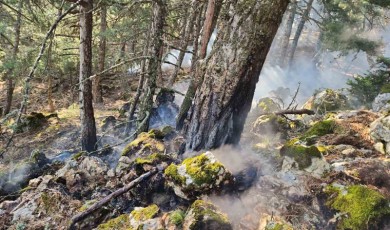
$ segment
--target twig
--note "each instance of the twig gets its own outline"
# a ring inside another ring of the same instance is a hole
[[[77,228],[75,228],[76,223],[83,220],[88,216],[96,211],[104,205],[108,203],[111,199],[115,198],[127,192],[146,179],[158,173],[159,170],[155,167],[149,171],[143,174],[139,177],[123,187],[113,192],[98,202],[94,204],[86,210],[72,217],[71,222],[68,228],[69,230],[73,230]]]
[[[300,110],[286,110],[280,111],[273,113],[276,115],[300,115],[304,114],[313,115],[316,113],[312,110],[306,109],[302,109]]]
[[[292,99],[292,100],[286,109],[287,110],[289,110],[293,104],[296,100],[296,98],[300,89],[300,84],[301,84],[299,81],[297,89]]]

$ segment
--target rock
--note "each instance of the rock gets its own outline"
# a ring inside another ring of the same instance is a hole
[[[136,208],[130,213],[129,218],[130,227],[133,229],[143,229],[147,230],[152,229],[158,230],[156,229],[163,229],[161,226],[159,219],[154,219],[152,218],[156,217],[159,212],[159,207],[154,204],[147,207],[141,208]]]
[[[34,130],[40,127],[47,122],[48,119],[53,117],[57,117],[57,114],[51,114],[47,116],[46,116],[41,113],[31,112],[29,115],[25,116],[23,116],[20,123],[15,127],[15,131],[16,133],[20,133],[29,131]]]
[[[221,163],[217,161],[214,155],[210,151],[197,156],[186,159],[179,165],[172,164],[166,168],[164,174],[170,186],[174,189],[176,195],[185,199],[192,199],[202,194],[206,194],[220,191],[225,184],[233,184],[233,178],[231,174]]]
[[[276,115],[270,114],[272,115],[262,115],[256,119],[252,128],[251,132],[252,132],[263,138],[268,138],[268,140],[270,136],[272,136],[274,140],[279,139],[274,137],[277,136],[281,139],[285,138],[286,134],[286,132],[289,128],[287,121],[283,118]]]
[[[380,223],[384,221],[384,218],[390,214],[390,200],[386,199],[383,195],[375,190],[362,185],[358,185],[342,186],[333,184],[326,187],[325,192],[328,196],[326,205],[340,213],[340,219],[337,223],[337,229],[367,229],[367,227],[379,229]]]
[[[99,230],[110,230],[114,229],[119,230],[125,230],[130,228],[129,215],[127,214],[123,214],[119,216],[108,221],[104,223],[99,225],[97,228]]]
[[[351,107],[349,104],[348,97],[340,92],[331,89],[327,89],[325,90],[320,92],[313,95],[303,106],[304,109],[308,109],[313,110],[318,113],[320,114],[324,114],[330,111],[336,111],[345,109],[349,109]]]
[[[372,110],[375,112],[385,112],[389,111],[390,107],[390,102],[389,104],[390,98],[390,93],[382,93],[384,94],[379,94],[374,100],[372,104]]]
[[[307,146],[297,139],[293,139],[289,141],[280,149],[280,153],[282,156],[286,156],[292,158],[298,165],[299,169],[303,169],[308,168],[311,164],[312,166],[312,159],[315,158],[321,158],[322,156],[321,152],[320,152],[316,146]]]
[[[102,185],[106,183],[105,176],[108,170],[108,166],[99,158],[91,156],[81,156],[78,161],[72,160],[67,162],[65,166],[56,172],[57,180],[62,180],[67,187],[72,193],[79,192],[83,192],[87,193],[98,185]]]
[[[381,144],[377,144],[373,147],[379,148],[379,150],[377,151],[384,152],[382,151],[384,150],[386,154],[390,154],[390,116],[387,116],[379,118],[372,123],[370,127],[370,134],[373,140],[377,143],[383,143],[381,147]],[[383,149],[381,149],[383,145],[384,149],[382,150]]]
[[[165,148],[164,143],[160,140],[164,137],[161,131],[157,130],[152,130],[147,133],[142,133],[133,141],[126,146],[122,152],[122,156],[142,156],[149,155],[153,153],[163,153],[165,152]]]
[[[183,230],[205,230],[203,229],[212,230],[232,230],[233,228],[228,219],[226,214],[221,213],[213,204],[206,202],[202,200],[196,200],[191,206],[184,220],[183,226]]]
[[[110,129],[113,129],[115,127],[116,123],[116,118],[113,116],[109,116],[104,119],[103,118],[102,125],[102,131],[105,132]]]

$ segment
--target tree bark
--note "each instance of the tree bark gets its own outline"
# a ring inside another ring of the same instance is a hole
[[[224,4],[221,17],[222,21],[214,47],[213,52],[208,59],[201,76],[204,80],[202,84],[198,89],[188,115],[189,123],[185,125],[183,130],[186,134],[186,150],[213,149],[225,144],[237,144],[243,129],[244,123],[251,106],[256,84],[261,70],[273,40],[288,4],[289,0],[252,0],[249,8],[247,0],[235,0]]]
[[[92,86],[92,82],[89,78],[92,74],[92,46],[93,10],[93,0],[84,0],[80,7],[80,60],[79,89],[80,119],[81,117],[81,142],[82,150],[90,152],[96,149],[96,144],[97,140],[93,105]]]
[[[313,5],[314,0],[309,0],[307,4],[307,6],[303,14],[299,23],[296,31],[294,37],[291,47],[291,49],[288,58],[288,63],[290,67],[292,66],[295,53],[296,49],[298,45],[299,39],[301,35],[304,28],[304,26],[306,22],[309,18],[310,12],[312,8],[312,3]]]
[[[189,108],[190,108],[198,86],[202,84],[203,79],[199,73],[197,66],[202,66],[198,61],[204,59],[207,54],[207,46],[209,42],[212,32],[214,29],[222,6],[223,0],[210,0],[208,6],[206,13],[206,18],[203,27],[202,41],[201,44],[203,47],[203,51],[199,49],[199,53],[195,58],[195,53],[198,53],[198,41],[200,30],[200,20],[202,16],[202,9],[198,14],[199,19],[196,25],[198,31],[195,35],[194,42],[194,55],[192,61],[191,75],[191,80],[189,86],[182,104],[178,115],[176,129],[181,130],[183,126],[188,113]]]
[[[153,30],[153,39],[151,45],[152,51],[151,58],[148,63],[146,85],[146,89],[143,95],[143,99],[141,104],[141,108],[139,113],[138,120],[139,120],[138,127],[139,132],[136,134],[147,131],[149,128],[149,117],[146,116],[147,113],[151,114],[151,112],[153,105],[153,97],[155,93],[157,79],[159,70],[161,67],[161,61],[160,54],[163,43],[164,25],[167,12],[166,11],[166,0],[156,0],[153,7],[154,15],[152,32]],[[146,122],[142,122],[143,119],[147,119]]]
[[[173,72],[170,77],[167,86],[167,88],[172,88],[173,85],[181,68],[181,66],[185,56],[187,48],[190,38],[194,24],[193,24],[195,19],[194,16],[195,15],[194,11],[191,11],[189,18],[186,17],[183,22],[183,26],[184,28],[181,33],[181,37],[182,39],[180,47],[179,56],[178,54],[176,65]]]
[[[296,13],[297,6],[297,2],[294,0],[289,4],[289,10],[284,32],[281,39],[281,50],[279,62],[282,67],[286,66],[286,57],[288,50],[289,44],[293,26]]]
[[[105,67],[106,45],[106,37],[105,33],[107,28],[107,22],[106,18],[107,14],[107,6],[103,3],[101,7],[100,24],[100,33],[99,38],[100,36],[99,47],[98,68],[98,72],[100,72],[104,71]],[[103,103],[103,98],[101,86],[101,79],[105,76],[98,76],[94,78],[93,90],[94,100],[95,103]]]
[[[5,74],[4,79],[6,79],[6,85],[7,83],[6,92],[6,103],[4,107],[3,115],[5,115],[9,113],[11,109],[13,97],[14,87],[13,73],[14,69],[15,62],[17,61],[17,56],[19,49],[20,38],[21,20],[22,14],[23,0],[19,0],[18,7],[18,12],[14,27],[14,44],[12,52],[12,62],[14,62],[7,72]]]

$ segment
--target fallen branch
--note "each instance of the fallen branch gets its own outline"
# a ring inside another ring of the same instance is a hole
[[[279,115],[300,115],[304,114],[313,115],[316,113],[312,110],[306,109],[303,109],[299,110],[287,110],[279,111],[272,114]]]
[[[139,177],[123,187],[117,190],[105,197],[101,200],[98,202],[94,204],[86,210],[72,217],[71,222],[68,228],[68,230],[72,230],[76,229],[75,224],[83,220],[88,216],[96,211],[111,200],[127,192],[146,179],[158,173],[159,169],[155,168],[152,169],[152,170],[143,174]]]

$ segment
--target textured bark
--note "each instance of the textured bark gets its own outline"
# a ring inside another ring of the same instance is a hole
[[[159,70],[161,67],[161,60],[160,56],[163,43],[164,25],[167,12],[166,11],[166,0],[156,0],[153,7],[154,12],[153,27],[152,29],[153,33],[153,39],[151,45],[152,51],[151,58],[149,61],[147,70],[146,89],[144,93],[138,118],[139,118],[138,131],[140,131],[136,134],[147,131],[149,127],[149,117],[146,116],[147,113],[151,114],[151,112],[153,105],[153,97],[155,93],[157,79]],[[142,122],[143,119],[147,119],[146,122]]]
[[[301,35],[304,28],[304,26],[306,22],[309,18],[310,12],[311,11],[314,0],[309,0],[307,4],[307,6],[304,12],[298,25],[297,29],[295,33],[294,38],[292,43],[290,52],[288,56],[289,57],[288,61],[290,68],[293,63],[293,61],[296,49],[298,45],[299,39]]]
[[[101,6],[100,25],[100,36],[99,47],[98,68],[98,72],[103,72],[105,68],[106,45],[106,38],[105,34],[107,27],[107,22],[106,18],[107,14],[107,6],[103,3],[102,8]],[[94,99],[95,103],[103,103],[103,98],[101,86],[101,78],[105,76],[97,76],[94,78],[93,91]]]
[[[181,68],[182,63],[184,59],[185,54],[190,40],[190,35],[191,35],[194,24],[195,18],[193,17],[197,14],[192,10],[190,14],[189,18],[185,18],[183,21],[183,25],[184,29],[181,31],[181,35],[182,41],[181,40],[179,55],[178,54],[176,65],[173,72],[170,77],[167,86],[168,88],[172,88],[173,85]]]
[[[147,59],[143,59],[141,63],[141,73],[138,84],[136,94],[129,110],[129,114],[127,118],[127,122],[125,131],[125,135],[129,134],[133,123],[134,117],[135,112],[141,95],[144,83],[146,66],[147,62]],[[149,51],[149,50],[150,30],[151,26],[150,24],[145,41],[146,39],[146,44],[144,48],[143,53],[144,56],[148,55]]]
[[[271,45],[289,1],[285,0],[239,0],[226,3],[221,13],[221,24],[216,41],[213,52],[205,64],[205,68],[202,74],[204,81],[197,91],[188,116],[190,122],[183,127],[187,138],[186,146],[187,150],[196,150],[216,148],[224,144],[238,144],[244,123],[251,106],[256,84],[261,70]]]
[[[97,140],[93,105],[92,86],[92,82],[89,78],[92,74],[92,39],[93,17],[93,0],[85,0],[81,6],[80,4],[80,64],[79,83],[80,87],[79,92],[80,114],[81,122],[81,142],[82,150],[90,152],[96,149],[96,144]]]
[[[20,0],[18,4],[18,12],[14,27],[14,44],[12,52],[12,58],[13,62],[16,62],[17,56],[19,49],[20,37],[21,21],[22,13],[21,13],[24,0]],[[11,67],[5,74],[4,79],[6,79],[6,85],[7,83],[6,92],[6,103],[4,107],[3,115],[5,115],[9,113],[11,109],[13,96],[14,88],[14,83],[12,73],[13,75],[14,67]]]
[[[281,47],[280,60],[279,62],[281,66],[286,66],[286,57],[288,50],[289,44],[293,26],[296,13],[297,6],[297,2],[294,0],[290,2],[289,8],[288,15],[286,23],[284,32],[281,39]]]

